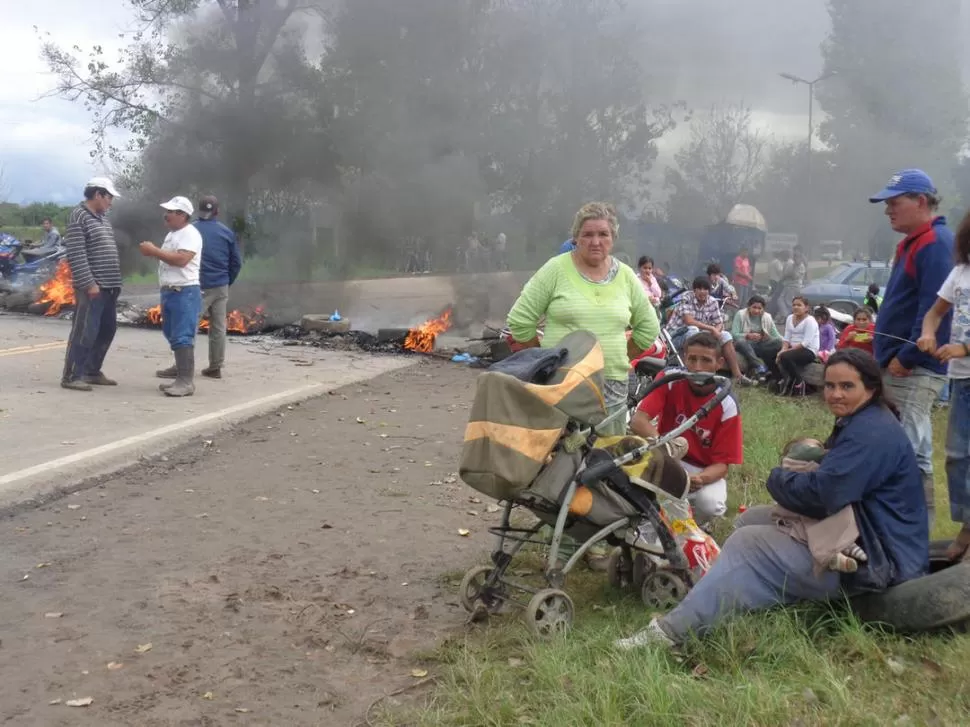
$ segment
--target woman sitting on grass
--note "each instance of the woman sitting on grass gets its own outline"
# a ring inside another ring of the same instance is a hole
[[[879,590],[927,574],[929,565],[928,519],[921,474],[912,448],[885,393],[878,365],[871,356],[855,348],[834,353],[825,366],[825,401],[836,421],[817,471],[803,472],[775,468],[768,478],[767,489],[779,506],[805,517],[821,521],[852,505],[861,535],[859,545],[869,558],[855,573],[843,574],[828,570],[817,575],[811,550],[774,522],[771,505],[749,509],[738,521],[735,532],[726,540],[719,558],[680,604],[665,616],[654,618],[646,629],[615,644],[623,650],[654,644],[673,646],[694,635],[703,636],[719,621],[734,614],[805,601],[824,601],[867,590]]]
[[[780,395],[804,394],[805,384],[801,377],[801,373],[804,367],[814,362],[819,350],[819,327],[817,321],[811,314],[810,306],[807,299],[801,296],[794,296],[791,306],[792,312],[786,319],[782,348],[773,363],[772,373],[778,382],[777,391]]]
[[[863,350],[872,355],[873,351],[874,326],[873,311],[867,307],[862,307],[855,312],[852,325],[847,326],[844,330],[837,345],[837,349],[852,348]]]

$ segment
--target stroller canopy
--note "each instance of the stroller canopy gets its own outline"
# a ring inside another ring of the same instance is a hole
[[[479,375],[471,416],[466,428],[460,468],[460,476],[470,486],[497,499],[508,499],[531,484],[555,446],[569,419],[586,426],[595,426],[606,417],[604,394],[603,353],[594,335],[586,331],[577,331],[566,336],[555,349],[547,349],[552,356],[559,356],[560,363],[545,382],[524,381],[509,374],[491,370]],[[502,362],[506,370],[515,370],[516,354]]]

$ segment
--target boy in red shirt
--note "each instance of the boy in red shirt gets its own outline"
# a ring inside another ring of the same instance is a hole
[[[753,279],[751,272],[751,264],[747,248],[741,248],[734,260],[733,269],[733,283],[738,295],[738,300],[746,302],[748,299]]]
[[[837,349],[841,350],[848,347],[861,349],[873,356],[873,335],[874,327],[872,310],[867,307],[863,307],[856,311],[853,324],[845,328],[837,344]]]
[[[727,509],[727,489],[726,476],[729,466],[743,462],[743,439],[742,424],[736,400],[730,394],[711,413],[682,435],[688,443],[688,449],[682,463],[690,475],[690,501],[694,509],[696,522],[702,524],[724,515]],[[655,437],[674,429],[714,396],[713,387],[695,387],[685,379],[654,389],[640,404],[630,424],[632,431],[642,437]],[[684,357],[688,371],[715,374],[724,364],[719,339],[709,332],[700,332],[687,340]]]

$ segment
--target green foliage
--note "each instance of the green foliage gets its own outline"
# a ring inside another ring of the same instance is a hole
[[[37,202],[25,206],[9,203],[0,203],[0,228],[9,233],[19,237],[11,228],[18,227],[39,228],[45,218],[50,218],[55,226],[62,230],[65,225],[72,206],[62,206],[52,202]]]

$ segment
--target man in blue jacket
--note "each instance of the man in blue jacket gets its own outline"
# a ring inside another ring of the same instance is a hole
[[[229,287],[234,283],[240,271],[242,262],[236,235],[231,229],[216,219],[219,209],[217,197],[209,195],[201,198],[198,205],[198,219],[194,224],[203,237],[200,279],[203,292],[203,315],[209,314],[210,327],[208,335],[209,353],[208,366],[200,372],[204,376],[217,379],[221,378],[225,357]]]
[[[945,218],[937,215],[940,197],[930,177],[919,169],[906,169],[892,176],[886,188],[869,199],[871,203],[884,202],[892,229],[905,235],[896,250],[894,261],[877,318],[874,354],[884,373],[886,384],[900,410],[902,424],[914,448],[921,473],[931,523],[935,516],[934,503],[932,410],[946,380],[946,367],[932,356],[920,352],[914,342],[921,336],[923,318],[935,302],[937,294],[953,266],[953,233],[947,228]],[[950,314],[943,320],[937,332],[939,346],[947,344],[950,334]]]

